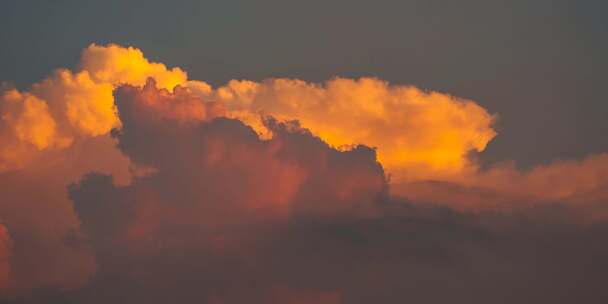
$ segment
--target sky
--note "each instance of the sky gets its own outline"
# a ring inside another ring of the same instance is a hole
[[[327,303],[605,303],[608,297],[602,282],[608,273],[606,237],[608,226],[608,105],[604,89],[608,47],[608,4],[600,0],[478,1],[272,1],[46,1],[8,0],[0,3],[0,303],[27,303]]]

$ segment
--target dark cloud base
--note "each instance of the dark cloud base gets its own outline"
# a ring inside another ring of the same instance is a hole
[[[222,299],[222,303],[285,303],[281,297],[272,297],[280,289],[294,290],[303,294],[338,294],[342,303],[402,303],[406,301],[429,303],[576,303],[604,303],[608,298],[602,281],[608,270],[606,245],[608,225],[582,227],[562,222],[544,222],[537,217],[493,215],[467,216],[440,209],[417,210],[402,202],[392,202],[403,214],[370,219],[313,219],[305,217],[282,225],[259,225],[232,230],[229,236],[240,239],[233,249],[223,253],[211,252],[203,243],[187,248],[158,247],[138,255],[130,255],[124,245],[105,253],[97,251],[100,264],[99,272],[83,289],[67,292],[40,292],[25,300],[8,303],[164,303],[168,302],[183,303],[195,302],[212,303],[214,299]],[[488,227],[487,221],[502,223],[502,227]]]

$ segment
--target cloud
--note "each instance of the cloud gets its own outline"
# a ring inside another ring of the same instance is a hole
[[[259,120],[259,114],[273,115],[279,119],[299,120],[302,125],[331,145],[337,147],[361,144],[369,145],[377,148],[379,158],[390,174],[393,180],[406,181],[432,178],[440,176],[456,174],[473,165],[468,156],[471,152],[481,152],[497,133],[492,129],[495,118],[484,109],[472,101],[436,92],[426,92],[412,86],[391,85],[384,81],[374,78],[349,79],[335,78],[323,84],[314,84],[295,79],[270,79],[260,83],[234,80],[212,92],[202,93],[207,99],[224,102],[233,115],[253,126],[262,134],[265,130]]]
[[[93,44],[86,48],[83,52],[80,65],[82,70],[88,72],[93,80],[98,83],[109,83],[113,85],[128,84],[139,86],[144,85],[149,77],[153,77],[156,81],[159,87],[171,90],[177,85],[182,84],[187,81],[187,73],[178,68],[169,69],[162,63],[151,62],[145,58],[142,51],[136,48],[130,47],[127,48],[112,44],[101,46]]]
[[[295,79],[234,80],[216,89],[202,81],[188,79],[185,71],[147,60],[139,49],[111,45],[86,47],[77,70],[59,69],[24,91],[0,84],[0,298],[18,303],[104,303],[120,301],[158,303],[199,301],[205,303],[393,303],[414,302],[443,303],[456,300],[499,303],[526,302],[544,303],[569,302],[604,303],[606,297],[601,278],[606,276],[606,206],[608,183],[608,159],[605,154],[591,155],[581,160],[557,161],[522,172],[507,161],[482,169],[471,155],[482,152],[494,135],[495,116],[471,100],[369,78],[353,79],[335,78],[319,85]]]
[[[584,297],[590,303],[600,303],[604,294],[598,284],[607,266],[591,262],[608,254],[600,243],[605,240],[606,222],[581,224],[572,217],[575,205],[523,205],[512,213],[488,209],[470,215],[451,208],[414,204],[389,196],[383,171],[372,149],[362,146],[342,151],[333,148],[296,123],[266,118],[263,125],[273,134],[267,139],[260,139],[252,129],[238,120],[212,116],[186,120],[156,103],[160,96],[167,97],[175,108],[188,104],[195,94],[172,97],[151,82],[143,88],[125,86],[118,89],[116,98],[124,128],[116,133],[119,148],[134,162],[155,168],[154,173],[136,178],[129,186],[115,186],[108,175],[91,174],[70,188],[70,195],[99,265],[95,278],[73,297],[80,302],[103,303],[119,296],[133,302],[200,301],[212,303],[305,303],[317,301],[331,303],[401,303],[406,300],[440,303],[456,299],[468,299],[473,302],[524,302],[551,303],[558,300]]]
[[[494,189],[498,191],[530,196],[536,199],[579,202],[588,200],[595,201],[608,199],[608,154],[597,154],[588,156],[581,160],[566,160],[556,161],[546,165],[537,166],[526,172],[522,172],[515,169],[512,164],[498,165],[476,176],[470,177],[471,182],[487,188]]]
[[[198,223],[201,215],[209,219],[203,223],[228,220],[233,216],[244,216],[250,213],[269,211],[274,214],[288,215],[294,212],[311,212],[310,207],[329,212],[340,212],[334,208],[347,207],[362,199],[367,200],[386,192],[386,180],[381,166],[376,160],[374,150],[360,145],[348,151],[337,151],[294,122],[280,122],[271,117],[264,119],[265,126],[273,135],[271,139],[261,140],[253,130],[238,120],[223,118],[224,111],[220,105],[212,102],[204,103],[194,94],[179,90],[170,93],[163,89],[157,89],[151,80],[145,87],[122,86],[116,92],[116,98],[122,121],[122,128],[115,133],[119,149],[136,165],[154,168],[155,173],[140,180],[136,180],[132,191],[138,193],[148,193],[152,204],[162,204],[177,208],[181,204],[206,210],[192,220]],[[341,206],[322,205],[322,200]],[[168,198],[176,203],[163,202]],[[163,190],[170,193],[154,193]],[[183,110],[191,109],[194,104],[197,110]]]
[[[9,108],[3,111],[7,125],[20,129],[7,132],[2,138],[12,137],[12,142],[3,154],[3,166],[7,167],[16,161],[16,146],[21,151],[32,144],[39,150],[50,148],[64,148],[78,137],[102,136],[120,125],[111,91],[122,83],[142,87],[151,76],[158,87],[171,91],[176,87],[196,93],[204,102],[216,102],[225,106],[227,116],[239,119],[252,126],[260,133],[269,134],[259,116],[270,115],[280,120],[297,120],[306,128],[334,147],[350,146],[364,144],[377,148],[379,158],[394,180],[407,181],[441,177],[456,174],[475,165],[467,156],[472,152],[481,152],[497,133],[492,129],[495,117],[472,101],[437,92],[426,92],[411,86],[391,85],[384,81],[374,78],[351,79],[335,78],[323,84],[308,83],[297,79],[271,79],[259,83],[234,80],[216,90],[203,81],[188,80],[186,72],[178,68],[167,68],[164,64],[148,61],[139,49],[111,44],[104,46],[92,44],[83,51],[78,71],[59,69],[46,79],[36,84],[27,92],[14,91],[2,98],[25,99],[20,108],[28,107],[29,111],[37,111],[35,124],[15,123],[16,119],[27,119],[16,109]],[[182,108],[182,115],[200,115],[200,101],[190,103],[190,108]],[[2,104],[16,104],[7,100]]]
[[[74,241],[80,237],[80,223],[73,210],[73,202],[69,200],[66,187],[91,171],[97,171],[112,175],[117,184],[128,184],[134,174],[138,175],[143,168],[134,168],[128,159],[115,148],[116,142],[109,134],[112,129],[121,127],[112,92],[117,85],[125,84],[141,85],[150,77],[155,77],[160,86],[173,89],[175,82],[185,81],[187,75],[179,69],[167,69],[164,65],[147,61],[139,50],[112,45],[104,46],[91,45],[83,51],[80,67],[75,71],[60,68],[40,82],[32,85],[26,92],[4,84],[0,88],[0,192],[0,218],[12,233],[14,245],[9,294],[25,294],[41,288],[76,288],[83,285],[95,271],[96,263],[87,246]]]
[[[568,205],[576,207],[577,213],[571,217],[579,217],[583,220],[605,220],[608,215],[605,205],[608,200],[608,154],[597,154],[588,156],[580,161],[574,160],[555,161],[546,165],[538,166],[526,171],[517,170],[511,162],[496,164],[487,170],[477,170],[463,174],[457,178],[447,178],[443,180],[419,181],[404,183],[393,183],[390,188],[393,194],[400,195],[416,202],[437,204],[446,206],[463,211],[477,212],[486,210],[501,210],[510,211],[514,209],[530,207],[528,205]]]
[[[0,219],[11,234],[13,244],[9,295],[26,294],[41,288],[56,288],[60,290],[81,287],[95,271],[96,265],[94,257],[86,245],[76,241],[81,238],[80,222],[73,209],[73,202],[68,198],[67,185],[77,181],[85,174],[92,171],[98,171],[115,176],[117,183],[128,183],[131,175],[129,171],[129,160],[114,148],[115,141],[107,135],[76,142],[71,146],[59,151],[50,151],[39,157],[26,168],[0,173]]]
[[[153,77],[159,87],[171,90],[178,84],[184,84],[187,80],[187,74],[178,68],[168,69],[162,64],[148,61],[140,50],[133,48],[125,48],[112,44],[101,46],[93,44],[83,50],[79,70],[57,69],[47,78],[38,83],[33,84],[27,92],[21,92],[14,88],[4,87],[1,92],[0,99],[0,172],[22,168],[45,150],[56,149],[64,149],[77,140],[106,135],[114,128],[121,127],[114,102],[113,90],[121,84],[144,85],[149,77]]]
[[[117,184],[127,184],[141,168],[134,168],[128,159],[115,148],[116,142],[109,134],[112,129],[120,127],[120,122],[112,93],[116,86],[126,83],[137,85],[144,84],[148,77],[156,76],[161,86],[173,88],[176,82],[186,81],[186,74],[178,69],[166,69],[164,65],[147,61],[139,50],[112,45],[104,46],[91,45],[83,51],[80,67],[75,71],[60,68],[40,82],[34,84],[25,92],[3,83],[0,92],[0,188],[0,218],[12,233],[14,246],[8,294],[27,294],[34,290],[49,288],[69,289],[81,287],[96,270],[96,261],[87,246],[73,241],[80,238],[80,223],[73,210],[73,202],[68,199],[67,186],[91,171],[97,171],[112,175]]]
[[[94,137],[108,133],[111,129],[118,126],[119,122],[117,117],[112,95],[113,87],[110,83],[94,82],[86,71],[80,72],[75,74],[68,70],[58,69],[53,75],[41,82],[33,85],[31,91],[48,103],[54,118],[58,121],[58,125],[63,128],[63,133],[71,139],[79,135]]]
[[[11,273],[12,242],[12,239],[6,227],[0,223],[0,291],[7,290]]]
[[[137,281],[144,289],[153,288],[160,292],[192,294],[195,290],[172,282],[176,277],[188,276],[186,269],[202,267],[219,259],[240,259],[239,255],[257,254],[256,250],[250,253],[247,247],[262,239],[264,229],[274,230],[297,218],[320,218],[345,216],[374,217],[378,203],[387,199],[387,187],[384,173],[372,149],[362,146],[345,151],[335,150],[295,122],[280,122],[270,117],[265,118],[265,127],[273,133],[272,139],[261,140],[254,130],[240,121],[223,117],[215,111],[217,104],[205,103],[205,118],[197,115],[185,119],[180,110],[199,100],[198,96],[177,90],[172,93],[156,87],[152,81],[143,87],[123,86],[118,88],[115,95],[123,127],[115,133],[120,150],[138,165],[155,168],[153,173],[135,178],[130,185],[115,186],[109,176],[95,174],[86,176],[81,182],[70,187],[70,197],[74,202],[81,226],[95,253],[100,269],[96,276],[100,281],[108,275]],[[291,286],[281,287],[280,280],[260,281],[259,291],[242,285],[243,294],[223,295],[224,283],[211,283],[211,287],[201,286],[204,298],[225,303],[244,300],[250,292],[250,303],[306,303],[313,300],[322,303],[339,303],[340,295],[332,290]],[[133,291],[133,301],[156,301],[150,294]],[[223,276],[224,265],[206,270],[212,272],[206,280],[215,275]],[[172,267],[151,267],[160,259],[171,260]],[[237,268],[229,271],[235,275],[246,275]],[[125,272],[123,268],[124,263],[133,265]]]
[[[33,145],[38,149],[44,149],[51,145],[51,141],[54,137],[56,132],[56,125],[49,112],[47,104],[35,96],[27,93],[22,94],[16,90],[13,89],[3,93],[4,106],[2,110],[3,114],[2,117],[6,124],[15,135],[16,139]],[[10,143],[5,145],[10,147]]]

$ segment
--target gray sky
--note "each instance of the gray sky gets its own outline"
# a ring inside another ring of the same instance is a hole
[[[524,167],[561,158],[580,158],[588,154],[608,151],[608,101],[604,92],[605,71],[608,66],[608,33],[607,2],[599,0],[571,1],[560,0],[510,1],[469,0],[461,1],[416,0],[412,1],[159,1],[69,1],[65,0],[49,1],[5,0],[0,3],[0,79],[24,87],[43,78],[54,68],[75,66],[82,49],[90,43],[112,42],[141,48],[148,58],[185,69],[191,77],[219,85],[233,78],[258,80],[269,77],[291,77],[314,81],[323,81],[334,76],[373,76],[401,84],[409,84],[472,99],[500,117],[497,127],[499,135],[481,156],[487,162],[512,159]]]

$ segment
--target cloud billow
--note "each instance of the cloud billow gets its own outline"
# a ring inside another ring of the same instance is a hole
[[[374,78],[349,79],[336,78],[319,85],[295,79],[273,79],[256,82],[235,79],[219,89],[189,78],[183,70],[147,60],[139,49],[92,45],[84,50],[78,70],[60,69],[24,92],[6,85],[0,88],[0,298],[9,303],[168,303],[428,303],[462,302],[481,303],[605,303],[607,296],[602,283],[608,271],[606,241],[608,162],[605,154],[592,155],[580,161],[558,161],[523,172],[506,162],[481,169],[472,154],[482,152],[494,135],[495,117],[471,100],[394,84]]]

